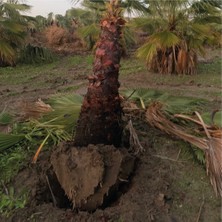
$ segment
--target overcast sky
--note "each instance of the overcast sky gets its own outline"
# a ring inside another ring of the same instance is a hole
[[[65,15],[66,10],[67,10],[73,7],[78,7],[78,4],[73,4],[71,0],[26,0],[25,3],[32,6],[32,10],[27,14],[30,14],[32,16],[41,15],[45,17],[51,12],[52,12],[55,14],[60,14]]]

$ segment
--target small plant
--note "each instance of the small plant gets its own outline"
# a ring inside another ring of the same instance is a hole
[[[4,111],[0,112],[0,125],[6,125],[12,122],[12,118],[13,119],[11,115],[3,110]]]
[[[1,190],[0,193],[0,213],[5,216],[7,217],[11,215],[14,211],[15,210],[19,208],[24,208],[27,202],[28,194],[29,193],[25,192],[24,191],[19,194],[16,195],[13,187],[10,187],[9,190],[6,189],[4,194]]]
[[[11,181],[11,180],[18,172],[24,165],[24,160],[26,159],[27,155],[27,150],[18,145],[14,145],[14,147],[2,153],[0,153],[0,167],[1,171],[0,176],[0,181],[7,183]]]

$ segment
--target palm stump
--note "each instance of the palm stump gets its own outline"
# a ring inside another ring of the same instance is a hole
[[[84,210],[92,211],[100,207],[106,207],[109,203],[117,198],[122,185],[127,183],[134,168],[135,158],[124,148],[120,148],[122,135],[122,112],[121,103],[118,91],[120,85],[118,80],[120,63],[122,52],[122,47],[120,43],[120,39],[122,34],[121,30],[125,23],[121,15],[121,11],[116,1],[112,1],[108,6],[106,17],[100,22],[101,28],[100,38],[96,46],[93,74],[88,77],[89,81],[88,90],[83,102],[75,136],[74,143],[70,144],[62,144],[52,155],[51,160],[57,179],[68,198],[71,201],[73,208],[78,208]]]

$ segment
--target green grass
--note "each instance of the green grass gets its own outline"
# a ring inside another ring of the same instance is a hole
[[[6,152],[1,152],[0,155],[0,160],[1,158],[0,165],[1,172],[0,177],[0,181],[7,183],[11,181],[11,180],[18,172],[24,165],[25,167],[24,161],[26,160],[27,156],[27,149],[22,148],[20,145],[16,145],[16,146]]]
[[[79,85],[70,86],[62,88],[63,89],[58,89],[58,92],[61,93],[66,93],[74,91],[80,88],[83,84],[79,84]]]
[[[76,66],[81,64],[84,65],[92,67],[93,59],[93,55],[92,54],[84,56],[76,55],[68,58],[68,66],[71,67]]]
[[[121,76],[125,76],[140,73],[147,72],[147,69],[144,63],[144,62],[141,61],[136,58],[131,57],[130,59],[128,58],[122,59],[121,63],[120,74]]]
[[[15,210],[20,208],[24,208],[28,200],[28,192],[25,190],[19,193],[20,194],[15,193],[14,189],[15,188],[11,187],[4,192],[0,190],[0,211],[1,215],[3,215],[7,217],[9,217]]]
[[[128,76],[135,75],[135,76],[141,73],[145,74],[144,82],[160,85],[166,85],[175,86],[179,84],[186,86],[194,85],[209,87],[221,87],[221,71],[222,63],[220,58],[217,58],[212,61],[213,62],[208,64],[202,63],[198,65],[197,75],[163,75],[155,73],[150,73],[147,69],[144,62],[141,61],[136,58],[132,57],[130,58],[126,58],[121,60],[120,76]],[[52,79],[59,76],[65,77],[70,68],[76,69],[75,72],[78,73],[87,70],[92,71],[93,55],[80,56],[82,55],[74,55],[76,56],[66,57],[48,64],[30,65],[19,65],[13,69],[12,67],[0,68],[0,76],[2,84],[8,84],[13,85],[33,83],[36,84],[35,80],[41,77],[47,77],[48,79]]]
[[[211,76],[216,75],[220,75],[221,73],[222,66],[222,62],[221,58],[217,58],[213,59],[211,62],[205,63],[199,63],[198,66],[198,73],[202,75],[202,74],[213,75]],[[217,71],[220,70],[220,72]]]
[[[33,82],[34,79],[40,76],[47,75],[54,71],[52,71],[58,64],[58,62],[54,62],[49,64],[31,65],[19,65],[16,67],[11,68],[13,67],[0,68],[0,74],[1,82],[2,84],[6,84],[15,85],[28,83]]]

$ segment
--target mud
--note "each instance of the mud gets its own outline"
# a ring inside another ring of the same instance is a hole
[[[61,144],[59,148],[52,154],[51,161],[58,180],[65,192],[67,196],[72,203],[72,208],[77,209],[86,210],[91,212],[96,210],[99,207],[109,206],[109,203],[116,199],[117,199],[119,190],[121,185],[127,183],[131,174],[132,174],[134,169],[135,157],[129,154],[126,149],[118,149],[113,146],[103,145],[90,145],[87,147],[80,147],[82,148],[74,147],[69,144]]]

